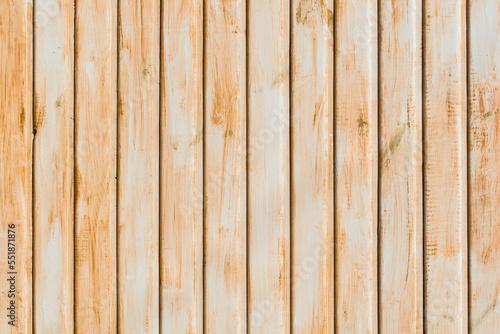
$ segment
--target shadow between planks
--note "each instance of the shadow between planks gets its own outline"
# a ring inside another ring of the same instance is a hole
[[[189,0],[183,1],[133,0],[36,0],[26,2],[2,1],[0,5],[0,305],[3,312],[0,333],[424,333],[494,333],[500,330],[500,153],[500,3],[495,0]]]

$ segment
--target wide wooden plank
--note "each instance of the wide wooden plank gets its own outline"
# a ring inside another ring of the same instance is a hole
[[[423,328],[423,251],[422,164],[422,69],[422,24],[422,0],[382,0],[380,4],[380,30],[379,59],[380,69],[379,92],[380,105],[379,136],[380,149],[379,162],[379,219],[379,260],[379,330],[383,333],[421,333]]]
[[[118,333],[158,333],[159,329],[159,150],[159,94],[160,4],[159,0],[120,0],[118,35],[118,60],[119,64],[118,81],[118,187],[117,195],[118,205],[117,221],[118,225]]]
[[[500,137],[500,2],[493,0],[479,0],[470,2],[470,8],[469,93],[470,100],[469,155],[470,178],[469,185],[469,214],[470,234],[469,239],[470,253],[470,314],[469,325],[471,333],[494,333],[500,329],[500,242],[500,157],[499,153]]]
[[[288,1],[248,0],[248,14],[247,31],[248,65],[247,69],[248,91],[248,170],[247,175],[248,201],[248,333],[290,333],[290,218],[289,125],[289,17],[290,5]]]
[[[317,0],[313,1],[293,0],[291,18],[291,121],[291,217],[292,275],[291,308],[293,333],[334,333],[334,271],[333,172],[334,168],[333,143],[333,110],[334,106],[333,91],[334,87],[333,58],[334,0],[323,1]]]
[[[203,0],[190,0],[188,1],[169,1],[164,3],[162,15],[163,33],[161,67],[162,65],[161,90],[161,216],[161,253],[160,257],[161,289],[161,333],[203,333],[203,96]]]
[[[34,214],[33,218],[34,230],[33,258],[34,292],[34,331],[41,333],[69,333],[73,331],[74,317],[73,318],[74,302],[73,298],[74,226],[74,154],[74,96],[74,6],[66,1],[36,1],[34,5],[35,25],[35,87],[34,130],[36,134],[34,142],[33,193]]]
[[[368,332],[373,333],[377,332],[377,177],[378,173],[377,114],[377,0],[337,0],[335,10],[335,90],[336,94],[335,107],[335,275],[336,300],[335,305],[336,331],[363,333]]]
[[[424,5],[425,9],[424,36],[424,138],[424,217],[425,297],[425,331],[439,333],[467,333],[467,143],[467,99],[466,40],[466,0],[426,0]]]
[[[116,78],[117,66],[116,39],[117,17],[117,0],[90,0],[76,2],[75,61],[75,223],[75,333],[115,333],[117,329],[116,262],[116,181],[117,85]]]
[[[204,5],[205,15],[204,49],[205,47],[204,90],[205,96],[204,135],[204,225],[205,255],[204,253],[204,296],[204,321],[206,333],[237,333],[246,331],[247,300],[246,293],[246,111],[246,2],[242,0],[207,0]]]
[[[0,167],[0,266],[1,270],[0,291],[0,302],[3,315],[0,324],[0,333],[32,333],[32,327],[32,173],[32,23],[32,3],[25,1],[0,1]]]

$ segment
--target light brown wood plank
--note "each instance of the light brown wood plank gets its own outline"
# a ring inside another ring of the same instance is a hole
[[[159,329],[159,165],[159,94],[160,4],[159,0],[123,0],[119,2],[118,51],[119,62],[118,83],[118,189],[117,193],[118,205],[118,249],[118,332],[123,333],[158,333]]]
[[[333,171],[334,167],[333,144],[333,114],[334,102],[333,98],[334,80],[333,56],[334,46],[334,16],[333,11],[334,1],[317,0],[313,1],[293,0],[291,18],[291,135],[291,167],[292,177],[291,191],[292,271],[292,303],[291,308],[293,333],[334,333],[334,270]]]
[[[204,5],[205,19],[204,46],[205,50],[204,87],[205,118],[204,165],[204,237],[205,243],[204,266],[204,294],[205,298],[204,321],[206,333],[235,333],[246,332],[246,316],[247,312],[246,287],[246,116],[246,2],[242,0],[207,0]]]
[[[469,327],[471,333],[494,333],[500,329],[500,165],[499,149],[500,145],[500,2],[493,0],[477,0],[470,3],[470,9],[469,92],[470,102],[469,155],[470,178],[469,185],[469,215],[470,233],[469,237],[470,253],[470,314]]]
[[[248,180],[248,302],[248,333],[290,333],[290,210],[289,107],[289,33],[290,5],[289,1],[248,0],[247,45],[248,65],[247,69],[248,91]]]
[[[384,333],[421,333],[423,329],[423,228],[422,145],[422,2],[418,0],[382,0],[380,4],[380,34],[379,57],[380,70],[379,91],[380,104],[379,137],[380,150],[379,159],[379,179],[380,185],[379,212],[379,260],[380,289],[379,298],[379,330]]]
[[[74,267],[74,223],[74,92],[74,8],[72,3],[60,0],[52,1],[35,1],[35,22],[35,87],[34,128],[36,132],[34,143],[34,165],[33,170],[34,194],[34,243],[33,247],[34,285],[34,331],[41,333],[73,333],[74,317],[74,287],[73,283]]]
[[[377,0],[337,0],[335,10],[335,79],[336,85],[335,110],[335,278],[336,299],[335,308],[336,331],[363,333],[377,333],[377,177],[378,173],[377,114]]]
[[[0,333],[32,333],[32,327],[32,150],[32,3],[25,1],[0,1],[0,167],[0,265],[2,276],[0,283],[0,298],[3,315],[0,324]],[[13,313],[8,309],[12,304],[15,309]]]
[[[161,94],[162,103],[161,118],[161,262],[161,333],[203,333],[203,0],[198,0],[164,2],[163,8],[163,32]]]
[[[75,333],[117,333],[116,229],[116,210],[117,92],[117,51],[116,33],[117,29],[117,2],[113,0],[76,1],[75,65],[75,202]]]
[[[466,0],[426,0],[424,6],[425,10],[424,35],[424,146],[424,219],[425,243],[424,247],[425,267],[424,295],[425,301],[425,331],[435,333],[467,333],[467,143],[467,82],[466,59]]]

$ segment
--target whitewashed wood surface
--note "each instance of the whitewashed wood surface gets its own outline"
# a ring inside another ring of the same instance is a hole
[[[500,329],[500,2],[496,0],[136,0],[34,0],[24,1],[3,0],[0,9],[0,333],[497,333]]]
[[[35,2],[34,11],[39,14],[35,19],[34,32],[37,37],[34,41],[35,52],[34,57],[34,121],[33,128],[36,133],[33,143],[33,223],[36,227],[33,237],[33,304],[34,317],[33,328],[36,333],[63,333],[72,332],[74,327],[74,165],[74,8],[70,3],[63,1],[52,1],[49,8],[47,3]],[[44,14],[46,9],[51,9],[50,16]]]
[[[160,162],[159,157],[159,89],[160,61],[159,57],[160,43],[160,1],[142,0],[119,1],[118,30],[118,74],[117,183],[117,235],[118,333],[159,333],[159,326],[159,171]]]
[[[334,253],[333,249],[334,235],[333,205],[334,159],[333,137],[334,111],[334,75],[333,71],[334,39],[334,1],[292,1],[291,16],[291,59],[290,72],[291,106],[290,111],[291,179],[291,266],[292,270],[291,303],[291,330],[295,333],[308,333],[315,332],[332,333],[334,329]]]
[[[471,333],[493,333],[498,331],[500,327],[500,182],[500,38],[500,2],[492,0],[479,0],[470,2],[469,13],[469,35],[470,40],[468,57],[469,61],[469,168],[469,258],[470,264],[469,271],[469,327]]]
[[[424,42],[423,123],[424,227],[424,293],[425,331],[439,333],[467,333],[468,328],[467,247],[467,128],[466,0],[426,0],[424,4]]]
[[[379,260],[379,328],[382,333],[421,333],[423,328],[422,316],[423,312],[423,256],[422,155],[422,6],[422,0],[398,1],[385,0],[379,3],[380,20],[379,71],[379,151]]]
[[[248,101],[247,120],[247,212],[248,322],[248,333],[290,333],[290,188],[289,129],[288,125],[289,109],[289,38],[290,3],[285,0],[270,1],[264,0],[254,0],[247,3],[247,97]]]
[[[335,160],[335,179],[334,183],[335,197],[334,207],[335,233],[335,332],[374,333],[378,329],[377,305],[377,201],[378,149],[377,134],[378,130],[377,57],[377,0],[338,0],[335,7],[335,140],[334,148]]]
[[[160,114],[161,141],[160,200],[160,316],[161,332],[186,333],[203,333],[203,148],[203,1],[192,0],[182,2],[174,1],[165,2],[162,8],[161,45],[161,70],[160,85],[161,89]]]

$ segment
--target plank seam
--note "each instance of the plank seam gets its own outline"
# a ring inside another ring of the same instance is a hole
[[[164,66],[162,61],[164,44],[163,39],[163,29],[164,7],[163,1],[160,0],[159,7],[160,11],[159,16],[159,71],[158,76],[159,80],[158,85],[159,85],[158,94],[159,97],[158,102],[159,114],[158,116],[159,128],[158,163],[159,170],[158,177],[159,186],[158,195],[158,259],[159,263],[158,272],[158,280],[159,284],[158,295],[159,300],[158,303],[159,316],[158,323],[160,334],[162,331],[163,321],[162,312],[163,308],[162,291],[162,265],[163,261],[162,252],[162,212],[163,188],[161,187],[163,180],[162,176],[163,172],[162,159],[162,148],[163,136],[162,125],[163,120],[162,116],[163,104],[162,105],[163,84]]]
[[[421,114],[422,128],[422,143],[421,147],[422,165],[421,173],[422,179],[422,259],[422,273],[423,277],[422,282],[422,331],[426,333],[426,322],[427,318],[426,314],[427,302],[425,297],[427,292],[427,282],[426,278],[427,274],[426,267],[427,263],[426,258],[426,247],[425,249],[426,241],[427,220],[426,207],[426,181],[425,164],[426,166],[425,152],[426,152],[424,143],[426,136],[426,117],[425,119],[426,112],[425,108],[426,94],[426,70],[427,70],[425,58],[426,50],[426,35],[425,31],[426,19],[426,7],[427,2],[426,0],[422,0],[421,22],[422,22],[422,56],[421,87],[422,85],[421,94],[421,98],[422,110]]]
[[[120,222],[119,208],[120,190],[119,184],[117,177],[120,172],[120,117],[121,119],[119,102],[120,98],[119,94],[120,90],[120,46],[121,36],[120,32],[121,24],[120,0],[116,0],[116,21],[117,25],[116,32],[117,30],[116,47],[116,90],[117,94],[116,105],[116,140],[115,144],[116,144],[115,184],[115,190],[116,194],[115,199],[115,213],[116,217],[115,242],[115,249],[116,257],[115,255],[116,274],[115,286],[116,296],[116,315],[115,313],[116,329],[117,333],[120,333],[120,320],[119,316],[120,312],[120,292],[119,283],[120,277],[119,273],[120,268],[119,253],[120,240],[118,233]]]
[[[380,7],[381,0],[377,0],[377,107],[377,129],[378,133],[377,138],[377,147],[378,145],[377,156],[378,160],[377,165],[377,192],[376,205],[377,211],[376,215],[377,219],[376,224],[376,252],[377,250],[376,259],[376,276],[377,282],[376,286],[377,306],[376,314],[377,320],[377,331],[382,334],[381,307],[381,303],[380,299],[381,291],[381,272],[380,268],[382,243],[380,242],[381,230],[381,200],[382,193],[381,186],[381,164],[382,160],[381,155],[382,149],[381,140],[382,128],[381,123],[382,117],[381,113],[382,107],[381,109],[382,102],[380,89],[381,85],[381,77],[378,73],[381,73],[381,58],[378,51],[381,46],[381,36],[380,32],[381,22],[381,5]]]
[[[31,288],[31,292],[32,296],[31,301],[32,314],[31,329],[32,333],[35,333],[35,318],[36,314],[35,309],[35,274],[35,268],[33,264],[35,263],[35,254],[34,250],[36,229],[35,228],[35,210],[34,206],[35,202],[35,155],[34,144],[36,133],[35,122],[33,121],[31,125],[32,126],[31,147],[31,216],[32,227],[31,244],[31,261],[32,265],[31,280],[32,281]],[[35,68],[35,20],[36,13],[35,10],[35,0],[33,0],[31,4],[32,8],[32,12],[31,29],[32,33],[31,38],[31,56],[32,62],[31,66],[32,76],[31,90],[32,106],[32,120],[35,120]]]
[[[470,33],[469,29],[470,15],[470,0],[465,0],[465,21],[464,25],[465,41],[465,92],[466,96],[465,97],[465,150],[465,196],[465,245],[464,255],[465,259],[465,266],[463,269],[466,271],[464,276],[465,278],[465,310],[465,327],[466,332],[470,332],[469,329],[471,325],[470,310],[469,303],[470,285],[469,274],[470,276],[469,247],[469,218],[471,210],[469,208],[469,184],[470,180],[469,173],[469,142],[468,138],[469,120],[469,72],[469,59],[470,55],[469,48],[469,39]]]

